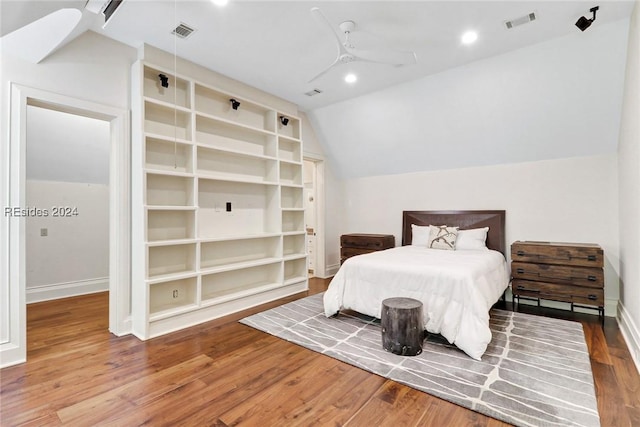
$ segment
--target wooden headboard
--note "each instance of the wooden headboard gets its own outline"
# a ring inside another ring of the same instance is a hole
[[[440,225],[457,226],[464,230],[465,229],[489,227],[487,238],[487,248],[499,251],[506,256],[505,229],[505,210],[470,210],[468,211],[403,211],[402,241],[402,245],[410,245],[412,240],[412,234],[411,225]]]

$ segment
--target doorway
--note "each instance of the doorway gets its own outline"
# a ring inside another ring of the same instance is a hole
[[[317,226],[316,191],[316,167],[315,162],[305,159],[303,164],[304,186],[304,199],[305,219],[306,241],[306,247],[308,258],[308,277],[311,278],[315,277],[315,271],[317,264],[317,252],[316,248]]]
[[[34,214],[26,217],[25,255],[26,279],[26,303],[30,303],[57,299],[109,290],[109,172],[110,128],[108,121],[34,105],[27,105],[26,138],[26,205]]]
[[[26,221],[28,215],[19,214],[27,207],[27,173],[26,169],[27,129],[27,107],[38,107],[105,121],[109,128],[109,196],[108,215],[109,219],[108,278],[109,300],[109,331],[117,335],[129,334],[131,329],[130,310],[130,155],[129,118],[126,110],[86,101],[12,83],[10,89],[11,93],[9,147],[3,150],[2,166],[0,176],[6,206],[4,206],[5,215],[0,217],[0,234],[7,237],[0,240],[0,263],[3,267],[0,273],[0,295],[8,297],[0,300],[0,324],[4,325],[0,330],[0,368],[24,362],[26,358]]]
[[[306,246],[309,263],[309,277],[326,278],[325,263],[325,250],[324,246],[325,220],[324,208],[325,204],[324,198],[325,194],[324,189],[324,162],[322,158],[307,154],[305,154],[303,161],[304,206],[305,212]]]

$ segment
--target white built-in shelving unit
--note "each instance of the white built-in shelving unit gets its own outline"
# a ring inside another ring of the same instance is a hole
[[[308,289],[303,199],[301,123],[299,118],[262,104],[139,60],[133,67],[132,134],[132,186],[133,190],[132,209],[133,264],[132,279],[132,329],[139,338],[147,339]],[[160,73],[167,77],[168,87],[161,86]],[[232,108],[231,98],[241,103],[237,109]]]

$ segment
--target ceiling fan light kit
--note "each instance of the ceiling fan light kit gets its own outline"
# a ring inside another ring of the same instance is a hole
[[[351,73],[350,73],[346,75],[344,79],[346,83],[354,83],[357,81],[357,77],[355,74]]]

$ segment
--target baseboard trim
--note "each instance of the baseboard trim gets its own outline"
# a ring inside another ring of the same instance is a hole
[[[98,278],[71,282],[67,282],[26,288],[26,300],[27,304],[64,298],[81,295],[107,291],[109,290],[109,277]]]
[[[326,267],[325,274],[326,272],[326,277],[333,277],[338,271],[340,267],[340,264],[334,264]]]
[[[618,304],[617,316],[618,324],[624,339],[627,344],[630,353],[638,371],[640,374],[640,331],[639,326],[634,324],[633,320],[620,300]]]

